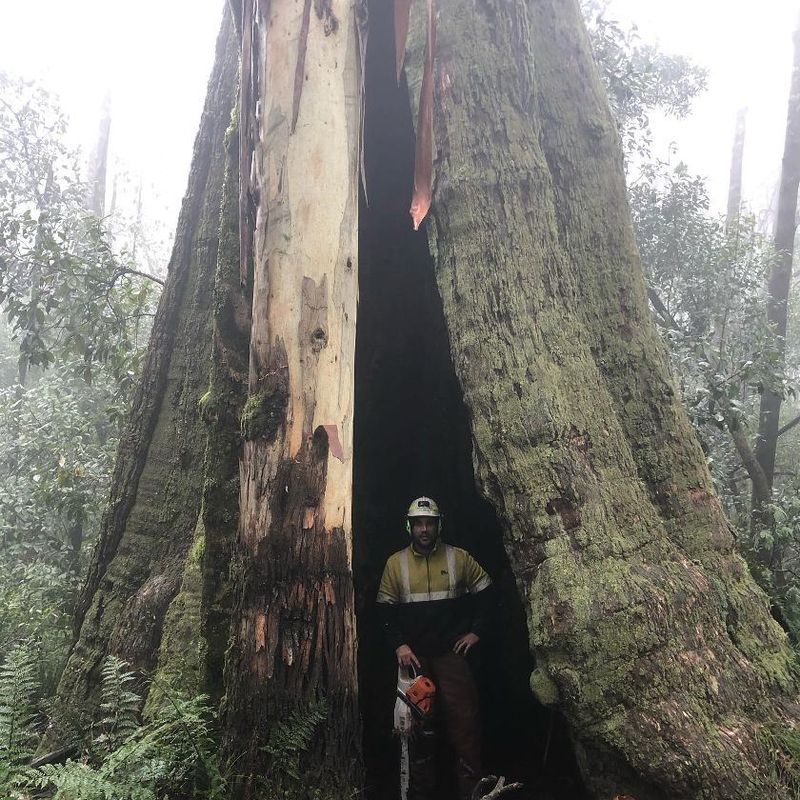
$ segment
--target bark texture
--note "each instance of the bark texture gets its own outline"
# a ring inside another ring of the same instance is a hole
[[[227,750],[236,759],[240,796],[348,796],[359,779],[357,755],[360,730],[356,706],[354,597],[351,566],[352,410],[357,284],[357,233],[360,108],[360,54],[354,1],[307,2],[292,4],[257,4],[242,19],[253,51],[244,53],[243,65],[253,71],[249,86],[241,92],[253,106],[242,109],[242,165],[251,165],[249,173],[242,172],[240,196],[257,199],[252,236],[253,298],[249,358],[249,395],[242,414],[240,513],[235,559],[239,598],[234,608],[232,644],[227,658],[224,721]],[[302,719],[314,724],[314,740],[303,748],[302,780],[288,768],[287,757],[276,750],[276,726],[288,724],[285,734],[299,736]],[[246,261],[251,236],[242,235],[242,261]],[[244,136],[255,125],[259,132],[248,135],[252,153]]]
[[[217,256],[221,196],[224,172],[224,133],[229,124],[236,83],[238,46],[227,14],[217,41],[217,56],[195,145],[189,184],[179,219],[167,282],[159,305],[142,377],[134,398],[130,418],[120,444],[108,508],[102,520],[100,538],[79,602],[76,617],[76,642],[60,682],[59,695],[63,704],[89,711],[87,701],[97,687],[99,666],[106,653],[118,654],[136,668],[149,669],[155,667],[165,615],[180,586],[184,563],[194,538],[203,487],[202,464],[206,441],[205,425],[198,412],[198,402],[207,390],[210,361],[211,302]]]
[[[485,0],[440,0],[439,9],[435,126],[437,154],[433,222],[428,227],[456,370],[471,414],[476,478],[500,515],[516,576],[527,603],[530,640],[538,663],[530,684],[543,703],[556,703],[568,718],[588,782],[599,797],[628,793],[638,798],[750,798],[787,789],[779,772],[762,766],[767,757],[758,732],[765,721],[797,721],[792,654],[740,558],[711,485],[704,459],[677,397],[660,342],[648,316],[645,288],[628,213],[619,143],[574,0]],[[423,47],[418,19],[407,63],[414,83],[420,81]]]

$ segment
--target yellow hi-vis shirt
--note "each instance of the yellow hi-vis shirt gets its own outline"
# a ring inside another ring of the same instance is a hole
[[[408,644],[417,655],[432,655],[449,650],[458,637],[470,631],[482,636],[487,612],[484,603],[471,603],[469,596],[480,594],[492,584],[490,578],[477,561],[466,550],[438,541],[433,552],[427,556],[419,553],[411,546],[393,554],[386,562],[378,593],[377,599],[387,637],[395,648],[401,644]]]

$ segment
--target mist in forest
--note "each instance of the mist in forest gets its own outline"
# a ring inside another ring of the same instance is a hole
[[[0,434],[0,797],[132,797],[224,797],[238,779],[228,759],[240,735],[221,703],[230,610],[241,600],[238,544],[200,541],[209,513],[229,522],[239,514],[237,459],[255,428],[271,445],[295,384],[256,386],[253,363],[234,348],[261,340],[258,298],[280,296],[254,290],[253,244],[262,174],[243,156],[264,147],[258,79],[224,94],[225,38],[217,39],[222,14],[263,14],[262,4],[147,0],[136,4],[49,1],[0,7]],[[692,502],[724,512],[725,536],[787,648],[800,642],[800,295],[793,267],[800,168],[800,32],[799,6],[789,0],[733,5],[722,0],[580,0],[584,27],[575,35],[589,46],[613,124],[595,120],[583,134],[599,160],[613,150],[635,240],[623,253],[641,262],[643,321],[624,290],[618,304],[637,322],[618,327],[621,341],[651,329],[661,351],[636,350],[654,375],[667,363],[673,385],[663,389],[664,409],[677,396],[709,485],[692,487]],[[474,436],[474,410],[461,382],[449,302],[434,249],[434,222],[413,233],[406,208],[432,136],[433,218],[454,199],[452,183],[437,184],[443,119],[464,96],[451,95],[450,52],[394,65],[382,77],[360,29],[350,43],[368,108],[358,120],[361,167],[374,178],[353,189],[362,274],[356,283],[362,334],[353,355],[355,425],[316,428],[310,453],[337,468],[354,453],[355,476],[344,519],[352,512],[353,536],[341,547],[362,642],[378,651],[371,610],[382,562],[403,536],[384,524],[384,507],[416,486],[413,466],[426,442],[436,444],[425,478],[456,504],[453,520],[502,585],[506,630],[495,634],[509,665],[485,667],[480,679],[496,705],[486,714],[491,765],[529,781],[530,798],[564,798],[598,790],[590,774],[599,759],[554,703],[552,712],[534,687],[529,596],[519,595],[521,558],[503,488],[492,484]],[[126,527],[139,475],[162,469],[158,447],[149,461],[147,442],[163,434],[162,406],[180,417],[176,443],[164,444],[164,487],[196,479],[198,538],[154,543],[147,538],[176,508],[149,508],[132,540]],[[383,678],[362,651],[359,670],[368,797],[395,797],[393,740],[382,711]],[[288,763],[270,785],[299,798],[301,765],[314,762],[314,731],[325,724],[325,699],[293,712],[248,757]],[[800,787],[800,736],[795,725],[765,718],[753,737],[776,785]],[[148,662],[202,625],[192,682],[131,662],[122,641]],[[530,515],[578,538],[580,479],[554,462],[565,494]],[[339,24],[330,2],[298,4],[299,38],[324,19],[326,42],[335,42]],[[103,620],[113,607],[121,617],[160,594],[166,598],[151,627],[110,629]],[[157,578],[112,569],[119,542],[123,554],[152,547],[151,565],[175,557]],[[322,481],[304,513],[302,531],[313,529],[330,468],[309,462],[302,479]],[[304,277],[301,306],[319,315],[327,282]],[[82,697],[64,698],[84,654],[97,657]],[[422,21],[412,13],[408,49],[441,46]],[[305,51],[298,48],[291,136],[301,116]],[[660,798],[626,753],[623,772],[645,798]],[[239,29],[242,75],[265,54]],[[305,319],[319,354],[328,344],[328,320]],[[673,483],[665,481],[650,497],[668,521]],[[181,382],[164,366],[180,348],[175,363],[205,365]],[[501,683],[519,699],[519,729],[510,725]],[[251,114],[217,119],[221,105],[252,101]],[[569,444],[584,454],[590,436],[572,427]],[[732,629],[740,622],[732,605],[721,625],[738,648]],[[229,458],[229,473],[209,468],[215,449]],[[433,79],[433,112],[415,116]],[[214,606],[210,616],[191,605],[195,594]],[[280,466],[290,498],[291,458]],[[533,86],[537,86],[536,46],[531,46]],[[232,583],[208,584],[214,570]],[[386,29],[381,47],[399,46]],[[414,331],[405,304],[422,320]],[[214,142],[197,134],[202,120]],[[199,678],[204,657],[212,677]],[[412,386],[421,374],[429,392]]]

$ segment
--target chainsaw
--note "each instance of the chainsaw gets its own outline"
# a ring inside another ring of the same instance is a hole
[[[432,714],[436,688],[432,680],[426,676],[416,673],[413,667],[407,668],[399,667],[394,715],[394,730],[400,736],[401,748],[400,773],[400,792],[401,800],[407,800],[409,784],[409,741],[415,725],[421,723]]]

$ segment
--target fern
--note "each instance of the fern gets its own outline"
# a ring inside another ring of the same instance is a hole
[[[300,757],[303,752],[307,751],[318,727],[326,718],[328,713],[326,700],[322,698],[307,705],[293,710],[286,721],[277,723],[270,731],[269,740],[263,749],[272,757],[272,772],[284,773],[295,781],[300,782]]]
[[[785,784],[792,792],[791,797],[800,797],[800,731],[780,724],[770,724],[761,729],[758,735],[762,745],[766,748],[768,755],[767,764],[773,776]]]
[[[37,738],[35,726],[36,712],[35,700],[39,690],[36,659],[32,648],[26,643],[16,647],[10,652],[6,661],[0,668],[0,788],[7,790],[22,783],[27,773],[25,766],[33,754]]]
[[[187,699],[164,692],[166,700],[150,722],[138,724],[139,696],[129,688],[134,679],[124,662],[114,659],[105,663],[103,677],[103,724],[106,731],[102,739],[102,759],[96,764],[70,761],[62,765],[48,765],[37,771],[36,786],[56,791],[53,800],[155,800],[177,793],[189,795],[192,788],[201,789],[208,800],[225,797],[225,783],[218,766],[211,731],[211,715],[205,695]],[[188,791],[178,791],[182,787]]]
[[[42,766],[38,771],[36,786],[56,791],[52,800],[113,800],[156,800],[156,794],[149,788],[132,786],[108,779],[103,773],[86,763],[69,760],[64,764]]]
[[[101,693],[102,701],[100,706],[103,716],[100,722],[101,734],[94,741],[108,751],[112,751],[118,747],[138,729],[140,723],[139,712],[142,702],[141,696],[132,690],[137,679],[134,673],[125,669],[129,666],[117,657],[109,655],[104,661],[101,674]]]

